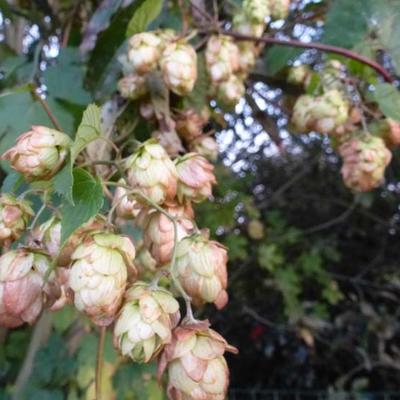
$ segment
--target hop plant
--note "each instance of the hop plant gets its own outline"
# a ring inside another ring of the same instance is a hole
[[[201,202],[212,196],[212,185],[216,184],[216,179],[214,173],[214,166],[210,163],[204,157],[197,153],[189,153],[175,160],[176,168],[178,176],[177,196],[180,203],[187,201]]]
[[[17,327],[26,322],[32,324],[37,320],[45,304],[49,301],[53,300],[59,296],[59,291],[57,287],[54,283],[54,273],[50,273],[46,282],[46,274],[50,272],[51,264],[49,258],[44,254],[25,248],[21,248],[7,252],[0,257],[0,326],[11,328]]]
[[[195,400],[202,400],[209,399],[222,400],[226,398],[229,381],[229,372],[226,361],[223,356],[226,351],[237,353],[237,349],[229,345],[223,337],[209,327],[209,323],[205,322],[188,323],[178,327],[173,331],[173,337],[171,343],[166,345],[165,349],[161,355],[158,365],[158,377],[160,382],[163,374],[166,370],[168,374],[167,394],[170,400],[190,399]]]
[[[31,130],[19,136],[15,145],[2,155],[2,159],[9,161],[12,168],[21,173],[28,181],[43,180],[47,180],[57,173],[63,164],[67,156],[71,143],[71,139],[62,132],[42,126],[32,126]]]
[[[10,194],[2,194],[0,197],[0,246],[9,247],[12,242],[19,239],[25,230],[30,219],[34,214],[29,202],[25,200],[18,199],[14,196]]]
[[[72,255],[72,265],[69,280],[69,285],[74,292],[74,300],[76,308],[89,316],[96,325],[107,326],[112,322],[120,306],[129,274],[136,276],[136,269],[133,263],[135,255],[135,249],[129,238],[109,233],[97,233],[85,238],[84,242],[78,246]]]
[[[122,97],[133,100],[136,100],[144,96],[148,93],[148,88],[146,82],[146,78],[142,76],[133,73],[121,78],[118,82],[118,88],[120,93]]]
[[[193,47],[187,44],[178,42],[173,42],[166,47],[162,55],[160,63],[164,81],[170,90],[178,95],[183,96],[191,92],[192,91],[197,78],[197,55]]]
[[[92,219],[74,232],[68,239],[61,248],[61,223],[60,219],[53,217],[35,228],[32,232],[29,244],[32,247],[44,249],[53,259],[57,257],[57,265],[61,267],[68,267],[71,263],[71,258],[72,254],[78,246],[84,240],[86,236],[94,232],[104,229],[105,225],[105,220],[99,216]]]
[[[222,35],[214,35],[209,38],[207,45],[205,54],[207,70],[211,79],[214,83],[219,83],[228,80],[239,68],[239,49],[230,37]]]
[[[248,20],[253,23],[263,23],[266,18],[270,16],[270,5],[268,0],[243,0],[243,7],[244,13]]]
[[[219,148],[218,144],[214,138],[209,136],[202,135],[198,137],[189,144],[189,148],[191,152],[195,152],[208,159],[212,161],[216,161],[218,157]]]
[[[375,188],[381,184],[384,178],[385,168],[390,162],[392,155],[385,145],[384,141],[380,138],[369,135],[364,136],[354,137],[342,144],[338,150],[343,159],[343,165],[341,171],[345,185],[356,192],[366,192]]]
[[[145,247],[149,250],[152,257],[157,261],[158,265],[165,265],[171,261],[175,240],[175,232],[174,223],[165,215],[159,211],[154,209],[147,212],[143,219],[142,227],[144,232],[143,239]],[[194,232],[194,226],[193,222],[194,214],[190,205],[181,205],[173,203],[168,203],[164,205],[164,210],[175,219],[177,230],[177,235],[176,240],[180,240]]]
[[[128,59],[132,66],[134,71],[139,75],[143,75],[157,68],[157,66],[160,56],[160,49],[162,42],[160,38],[156,33],[150,32],[144,32],[133,35],[129,40],[128,45]]]
[[[124,356],[128,355],[133,361],[141,363],[146,363],[155,358],[160,352],[166,344],[170,343],[172,335],[171,332],[180,320],[179,304],[169,291],[159,287],[153,287],[143,282],[137,282],[125,293],[125,301],[115,324],[114,333],[114,344],[121,352]]]
[[[180,241],[177,246],[177,254],[176,265],[177,277],[185,290],[192,299],[194,304],[198,306],[206,302],[215,304],[218,309],[222,309],[226,304],[228,300],[228,295],[226,291],[227,283],[227,252],[225,248],[217,242],[209,240],[201,234],[195,234]]]
[[[170,159],[164,148],[155,141],[150,139],[141,145],[133,155],[126,162],[128,184],[133,188],[141,191],[153,201],[158,204],[162,204],[166,201],[171,200],[175,197],[177,188],[177,172],[174,164]]]
[[[227,106],[231,106],[232,107],[236,105],[240,100],[243,96],[245,92],[245,87],[243,81],[233,74],[227,81],[221,83],[218,87],[217,96],[218,100]]]

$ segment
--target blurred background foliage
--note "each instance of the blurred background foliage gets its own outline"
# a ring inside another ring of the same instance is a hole
[[[380,390],[400,390],[400,307],[399,158],[396,150],[383,187],[370,193],[354,195],[344,187],[340,177],[340,162],[326,138],[316,135],[300,135],[292,130],[288,118],[292,104],[303,88],[286,83],[288,68],[301,62],[313,68],[312,86],[318,85],[321,62],[333,57],[317,51],[267,45],[247,83],[246,95],[233,112],[227,113],[212,104],[217,138],[221,148],[213,201],[196,207],[199,225],[210,229],[211,234],[230,249],[229,305],[221,312],[200,310],[199,315],[208,315],[214,327],[241,351],[239,356],[229,357],[233,388],[375,391]],[[181,28],[180,8],[177,1],[145,0],[109,0],[97,1],[61,0],[0,0],[0,153],[9,148],[19,134],[34,124],[52,125],[35,94],[35,89],[44,94],[52,111],[66,132],[72,135],[76,130],[86,105],[93,101],[100,105],[112,99],[122,70],[118,58],[125,48],[127,28],[132,32],[143,29],[140,14],[162,10],[150,26]],[[22,388],[17,398],[23,400],[92,399],[95,362],[96,332],[86,320],[68,307],[54,315],[45,314],[36,328],[25,327],[11,331],[0,330],[0,399],[8,399],[15,385]],[[395,0],[308,0],[293,1],[289,18],[269,25],[268,34],[283,38],[319,41],[351,49],[377,60],[395,76],[400,75],[400,2]],[[107,336],[105,382],[108,399],[163,399],[155,380],[155,366],[132,365],[119,358]],[[400,95],[395,85],[382,84],[373,70],[359,62],[334,56],[346,65],[352,75],[363,80],[366,89],[385,115],[400,121]],[[142,140],[149,136],[152,127],[138,119],[137,107],[132,103],[117,120],[118,132]],[[205,103],[208,81],[201,78],[187,103],[200,109]],[[221,19],[231,14],[241,3],[236,1],[215,1]],[[3,192],[12,188],[16,176],[2,163]],[[214,4],[206,0],[210,10]]]

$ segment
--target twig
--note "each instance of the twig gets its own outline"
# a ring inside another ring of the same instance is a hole
[[[31,374],[33,367],[36,354],[42,344],[46,342],[51,330],[51,316],[46,310],[42,315],[39,320],[36,324],[33,331],[29,345],[27,353],[14,385],[14,390],[12,398],[14,400],[20,400],[22,397],[22,393],[25,386]]]
[[[77,0],[72,10],[65,26],[64,33],[63,32],[61,47],[64,48],[68,46],[69,39],[72,28],[73,23],[75,19],[75,16],[81,4],[82,3],[78,0]]]
[[[41,105],[47,114],[52,123],[57,130],[62,131],[62,128],[52,112],[46,100],[43,99],[37,91],[37,88],[33,85],[31,85],[31,92],[33,96]]]
[[[239,41],[252,41],[264,43],[300,48],[313,49],[336,54],[358,61],[369,66],[382,76],[387,82],[391,83],[395,80],[386,69],[376,62],[364,56],[347,49],[317,42],[310,42],[308,43],[293,39],[280,39],[273,37],[265,36],[259,37],[247,35],[225,30],[220,30],[219,33],[225,35],[230,36]],[[207,32],[213,31],[212,29],[208,29]]]
[[[308,234],[317,232],[329,228],[342,222],[349,217],[354,210],[358,202],[354,201],[347,210],[346,209],[343,213],[336,217],[324,223],[315,226],[304,230],[302,234]]]
[[[99,331],[99,336],[97,349],[96,372],[95,380],[95,384],[96,400],[103,400],[102,393],[102,377],[103,373],[104,355],[104,347],[106,332],[106,327],[102,326]]]

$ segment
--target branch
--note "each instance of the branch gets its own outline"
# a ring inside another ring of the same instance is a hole
[[[96,391],[96,400],[103,400],[102,391],[103,386],[102,381],[103,375],[104,353],[104,348],[106,332],[106,326],[101,326],[100,329],[97,349],[96,366],[95,393]]]
[[[53,125],[57,130],[62,131],[62,127],[61,126],[52,112],[46,100],[45,101],[37,91],[36,87],[32,84],[31,91],[31,92],[33,96],[41,105],[51,121]]]
[[[33,330],[27,353],[22,366],[15,381],[12,399],[15,400],[21,399],[21,395],[30,376],[33,368],[34,364],[35,357],[37,352],[43,343],[45,343],[50,334],[51,330],[52,323],[51,316],[48,312],[44,312],[36,324]]]
[[[247,102],[253,111],[253,116],[262,127],[265,132],[269,135],[271,139],[275,144],[281,153],[285,151],[282,145],[282,140],[279,134],[276,124],[267,114],[267,113],[260,109],[258,105],[251,95],[246,94],[245,98]]]
[[[336,54],[358,61],[370,67],[383,77],[387,82],[391,83],[395,80],[386,69],[376,62],[366,57],[347,49],[326,44],[315,42],[306,43],[295,39],[279,39],[267,36],[258,37],[240,34],[238,33],[225,30],[222,30],[218,33],[225,35],[230,36],[239,41],[252,41],[264,43],[300,48],[313,49]]]

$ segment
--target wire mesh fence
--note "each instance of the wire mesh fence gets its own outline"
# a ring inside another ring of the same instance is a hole
[[[229,400],[400,400],[400,392],[338,392],[316,391],[296,391],[274,390],[244,389],[232,389],[229,393]]]

